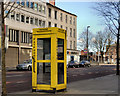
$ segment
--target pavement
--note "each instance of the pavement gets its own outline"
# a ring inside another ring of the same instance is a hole
[[[120,80],[120,76],[114,75],[116,74],[113,74],[105,76],[92,79],[85,80],[81,80],[76,82],[72,82],[67,85],[67,90],[62,92],[63,91],[59,92],[57,92],[56,91],[55,96],[57,95],[61,95],[61,96],[69,94],[68,96],[71,95],[72,95],[72,96],[76,94],[76,95],[79,94],[79,96],[95,96],[93,95],[98,96],[119,96],[116,94],[120,93],[120,88],[118,88],[120,84],[119,82]],[[41,91],[33,92],[33,94],[31,90],[27,90],[29,91],[9,93],[8,96],[12,96],[16,94],[19,95],[26,94],[26,96],[28,95],[31,96],[35,95],[36,96],[42,94],[40,95],[44,94],[49,95],[53,95],[55,94]]]

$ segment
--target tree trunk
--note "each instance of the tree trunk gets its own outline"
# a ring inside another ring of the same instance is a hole
[[[6,88],[6,72],[5,59],[5,38],[4,25],[4,2],[2,2],[2,96],[6,96],[7,95]]]

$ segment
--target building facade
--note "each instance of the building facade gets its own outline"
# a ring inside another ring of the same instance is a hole
[[[67,63],[72,60],[80,61],[79,60],[79,51],[77,49],[77,16],[74,14],[68,12],[59,8],[54,5],[56,3],[46,3],[47,20],[46,25],[49,27],[58,27],[66,30],[67,32]]]
[[[58,27],[67,30],[67,62],[71,60],[75,60],[79,61],[79,52],[77,49],[77,16],[74,14],[68,12],[59,8],[52,4],[55,4],[55,2],[51,4],[50,3],[42,2],[44,1],[39,0],[35,2],[32,2],[28,0],[24,1],[18,2],[16,2],[16,5],[19,4],[23,5],[22,6],[21,8],[17,8],[5,18],[6,40],[7,47],[6,52],[6,67],[17,67],[15,66],[23,62],[25,60],[32,59],[32,29],[35,28],[54,27]],[[10,6],[6,9],[5,13],[6,15],[9,10],[7,9],[10,9]]]
[[[5,20],[6,38],[7,45],[8,47],[6,51],[6,67],[16,67],[17,64],[23,63],[24,60],[27,60],[32,58],[32,29],[35,28],[39,28],[46,27],[46,2],[40,1],[33,2],[29,2],[29,0],[25,0],[27,1],[16,2],[15,6],[17,6],[17,4],[21,4],[23,6],[20,8],[16,8],[13,12],[9,14]],[[11,5],[9,5],[9,6],[5,12],[5,16],[9,10]]]

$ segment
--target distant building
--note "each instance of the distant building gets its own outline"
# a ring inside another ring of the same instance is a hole
[[[108,57],[108,60],[107,61],[111,63],[116,63],[117,61],[116,48],[116,44],[112,44],[112,46],[111,44],[107,52],[106,53],[106,57]],[[119,49],[119,60],[120,58],[120,47]],[[105,47],[108,48],[108,46]]]

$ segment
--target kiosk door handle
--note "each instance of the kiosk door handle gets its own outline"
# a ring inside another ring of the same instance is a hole
[[[32,55],[33,63],[33,71],[35,74],[35,59]]]

